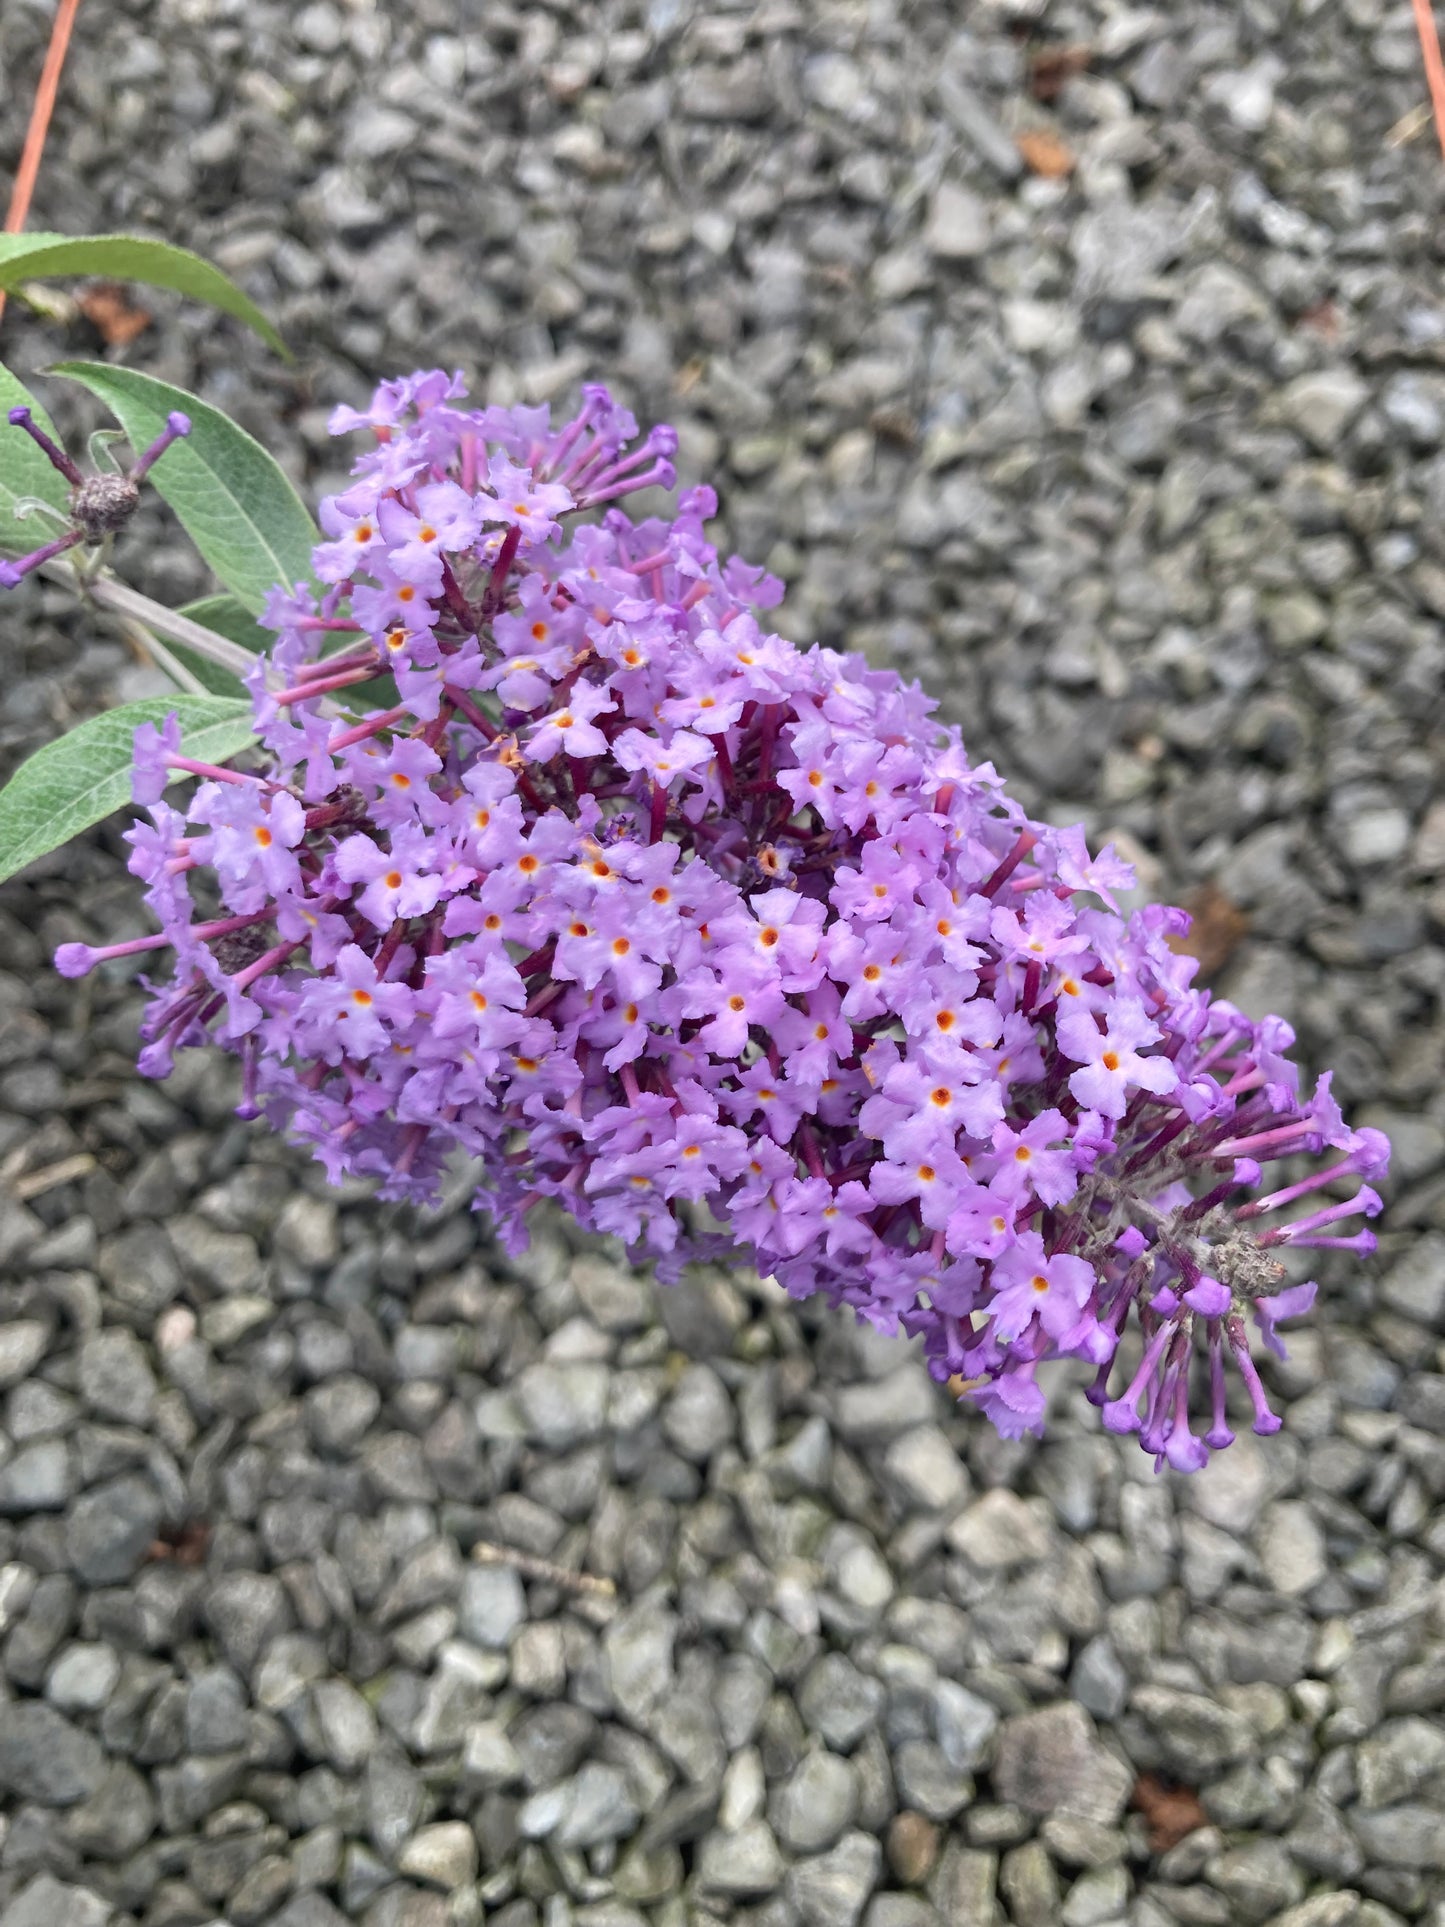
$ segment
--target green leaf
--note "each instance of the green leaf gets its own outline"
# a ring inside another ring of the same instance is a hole
[[[222,594],[204,597],[181,607],[177,612],[252,652],[258,654],[270,648],[276,639],[274,633],[254,621],[250,612],[234,596]]]
[[[165,288],[189,295],[242,321],[289,360],[289,351],[270,321],[225,274],[195,254],[165,242],[117,234],[78,237],[42,232],[0,236],[0,289],[11,289],[24,282],[58,276],[103,276]]]
[[[49,416],[4,365],[0,363],[0,552],[19,554],[38,547],[50,535],[37,522],[17,519],[12,512],[18,498],[37,495],[65,513],[68,505],[68,486],[26,431],[7,422],[10,408],[21,405],[31,407],[37,426],[58,440]]]
[[[229,594],[202,598],[186,605],[177,612],[255,653],[268,649],[274,640],[273,633],[260,627],[242,604]],[[203,657],[182,643],[166,637],[164,646],[210,690],[217,695],[244,700],[246,693],[238,677],[228,669]]]
[[[183,753],[197,760],[219,764],[255,742],[249,701],[179,695],[137,701],[95,717],[33,754],[0,793],[0,880],[12,875],[130,801],[134,730],[143,722],[161,723],[173,709],[181,721]]]
[[[350,686],[336,693],[335,699],[345,712],[360,717],[370,710],[392,709],[400,704],[400,695],[393,676],[387,672],[375,678]]]
[[[258,614],[271,587],[311,580],[311,549],[320,538],[303,503],[279,466],[258,442],[212,405],[143,373],[102,363],[62,362],[47,372],[75,379],[96,394],[115,414],[138,453],[161,434],[170,411],[181,410],[191,418],[191,434],[168,449],[147,477],[178,517],[213,572],[251,614]]]

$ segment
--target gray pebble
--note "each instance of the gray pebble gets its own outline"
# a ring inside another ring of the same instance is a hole
[[[893,1438],[895,1434],[932,1421],[936,1412],[934,1383],[920,1364],[901,1364],[896,1371],[872,1384],[842,1387],[838,1392],[834,1422],[844,1438],[865,1441]]]
[[[25,1700],[7,1706],[0,1727],[0,1786],[18,1797],[53,1807],[69,1807],[89,1798],[99,1786],[104,1772],[104,1755],[97,1741],[50,1706]]]
[[[37,1875],[0,1910],[0,1927],[55,1927],[62,1921],[66,1927],[105,1927],[112,1914],[110,1903],[92,1889],[62,1882],[48,1872]]]
[[[1445,1767],[1445,1735],[1438,1725],[1422,1718],[1408,1718],[1391,1722],[1357,1746],[1355,1758],[1361,1808],[1374,1810],[1408,1798]]]
[[[125,1760],[112,1760],[106,1767],[97,1789],[79,1805],[68,1809],[64,1824],[65,1838],[80,1853],[103,1862],[118,1862],[137,1852],[151,1837],[158,1819],[156,1804],[146,1778]]]
[[[45,1690],[47,1699],[64,1713],[97,1711],[106,1703],[120,1676],[121,1662],[114,1648],[102,1642],[76,1642],[66,1647],[55,1660],[46,1679]]]
[[[721,1446],[732,1438],[736,1422],[732,1402],[716,1372],[706,1364],[694,1364],[683,1374],[663,1411],[662,1429],[669,1442],[684,1457],[697,1464],[705,1464]]]
[[[709,1362],[729,1355],[745,1317],[745,1309],[735,1286],[719,1272],[704,1270],[688,1273],[677,1284],[658,1290],[657,1310],[673,1346],[694,1358]]]
[[[70,1567],[86,1585],[98,1586],[128,1581],[135,1573],[155,1539],[165,1513],[162,1499],[151,1479],[139,1473],[126,1474],[88,1490],[74,1505],[67,1518],[65,1540]]]
[[[540,1362],[525,1367],[512,1389],[522,1413],[529,1438],[552,1449],[565,1450],[597,1435],[606,1414],[609,1376],[606,1366],[585,1362],[557,1365]]]
[[[953,1819],[972,1799],[974,1788],[972,1778],[951,1763],[940,1746],[928,1739],[912,1738],[904,1741],[893,1754],[893,1771],[900,1799],[905,1807],[940,1823]]]
[[[782,1788],[770,1817],[781,1845],[795,1855],[816,1853],[832,1846],[854,1819],[857,1805],[857,1784],[849,1761],[822,1749],[809,1752]]]
[[[969,1480],[956,1451],[940,1427],[931,1425],[914,1428],[891,1441],[882,1461],[884,1477],[902,1503],[925,1513],[946,1513],[963,1503],[969,1495]]]
[[[475,1878],[478,1856],[477,1842],[471,1828],[464,1822],[442,1822],[421,1828],[403,1847],[397,1859],[397,1868],[401,1874],[421,1879],[451,1894]]]
[[[509,1735],[527,1785],[534,1789],[552,1786],[569,1776],[591,1748],[597,1732],[596,1720],[585,1709],[567,1702],[557,1702],[525,1711],[510,1728]]]
[[[1069,1812],[1112,1826],[1121,1815],[1133,1781],[1129,1769],[1098,1741],[1087,1714],[1077,1705],[1057,1704],[1005,1720],[998,1732],[993,1769],[994,1788],[999,1797],[1033,1813]]]
[[[79,1389],[86,1406],[103,1418],[135,1426],[145,1426],[151,1417],[157,1393],[156,1381],[144,1349],[135,1335],[122,1327],[97,1332],[85,1341],[79,1352]]]
[[[1124,1865],[1116,1863],[1087,1870],[1075,1880],[1064,1897],[1059,1917],[1063,1927],[1105,1927],[1105,1923],[1123,1917],[1129,1899],[1130,1881]]]
[[[1131,1713],[1141,1722],[1161,1754],[1163,1762],[1176,1772],[1212,1773],[1250,1753],[1250,1730],[1240,1715],[1202,1695],[1160,1685],[1145,1685],[1136,1689],[1130,1700]]]
[[[458,1627],[463,1636],[483,1648],[498,1650],[506,1648],[516,1630],[526,1619],[527,1609],[525,1592],[516,1571],[509,1566],[483,1564],[469,1566],[462,1575],[458,1612]]]
[[[221,1575],[209,1584],[202,1601],[202,1616],[229,1661],[238,1672],[247,1675],[272,1637],[288,1628],[291,1615],[284,1588],[274,1575],[239,1571]]]
[[[701,1892],[727,1898],[748,1898],[775,1892],[782,1884],[787,1869],[773,1833],[765,1821],[756,1818],[731,1833],[714,1832],[707,1834],[700,1844],[697,1861],[697,1883]]]
[[[828,1653],[820,1657],[805,1676],[798,1694],[799,1711],[810,1730],[819,1734],[831,1748],[848,1752],[877,1720],[885,1697],[882,1683],[861,1673],[843,1653]]]
[[[1116,1718],[1128,1700],[1129,1680],[1113,1646],[1107,1636],[1098,1636],[1088,1642],[1080,1652],[1070,1676],[1070,1691],[1083,1708],[1097,1717],[1108,1720]]]
[[[221,1231],[201,1217],[188,1214],[172,1219],[167,1226],[168,1237],[184,1270],[204,1286],[221,1293],[254,1293],[263,1281],[264,1273],[255,1239],[241,1231]]]
[[[863,1927],[941,1927],[941,1918],[934,1908],[918,1895],[891,1892],[874,1894],[863,1917]]]
[[[314,1891],[307,1891],[293,1896],[274,1917],[271,1927],[345,1927],[346,1917],[323,1895]]]
[[[328,1451],[347,1452],[362,1439],[380,1410],[380,1396],[375,1387],[357,1375],[342,1373],[315,1387],[306,1394],[305,1408],[308,1425],[317,1445]]]
[[[44,1356],[51,1338],[51,1327],[42,1320],[17,1318],[0,1325],[0,1390],[5,1390],[25,1379]]]
[[[22,1516],[34,1513],[59,1511],[66,1506],[74,1493],[76,1482],[69,1448],[63,1439],[44,1439],[24,1447],[0,1467],[0,1515]]]
[[[376,1747],[376,1715],[349,1680],[318,1680],[311,1691],[325,1756],[339,1773],[355,1773]]]
[[[881,1873],[882,1851],[876,1838],[859,1830],[846,1834],[830,1852],[795,1863],[788,1871],[785,1891],[806,1927],[855,1927]]]
[[[990,223],[986,204],[980,197],[958,183],[944,181],[934,193],[923,232],[924,241],[930,253],[942,260],[972,260],[986,253],[990,238]]]
[[[1244,1916],[1266,1918],[1301,1900],[1305,1882],[1280,1841],[1262,1838],[1218,1854],[1205,1864],[1206,1879]]]
[[[676,1623],[672,1615],[656,1607],[641,1605],[619,1615],[603,1636],[611,1694],[619,1708],[633,1722],[642,1725],[670,1688]]]
[[[554,1836],[558,1848],[588,1849],[629,1836],[636,1827],[639,1815],[623,1772],[615,1766],[589,1760],[565,1786],[567,1797]]]
[[[462,1774],[467,1785],[480,1792],[513,1784],[522,1778],[522,1764],[504,1726],[494,1719],[474,1723],[467,1732],[462,1759]]]

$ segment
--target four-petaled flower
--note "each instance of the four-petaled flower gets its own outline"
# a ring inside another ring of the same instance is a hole
[[[1067,1011],[1061,1014],[1056,1027],[1060,1046],[1067,1058],[1085,1067],[1070,1074],[1068,1087],[1080,1103],[1114,1120],[1123,1118],[1131,1090],[1143,1090],[1162,1097],[1175,1090],[1179,1073],[1166,1057],[1143,1057],[1136,1047],[1159,1043],[1163,1032],[1148,1018],[1141,1003],[1116,1002],[1110,1007],[1103,1030],[1088,1012]]]
[[[1036,1316],[1048,1336],[1058,1340],[1077,1326],[1087,1300],[1097,1281],[1093,1267],[1084,1260],[1066,1253],[1047,1255],[1041,1237],[1028,1231],[995,1262],[992,1281],[995,1293],[987,1306],[998,1335],[1009,1340],[1020,1338]]]

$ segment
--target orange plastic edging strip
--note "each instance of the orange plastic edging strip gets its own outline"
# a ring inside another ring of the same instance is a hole
[[[80,0],[59,0],[58,6],[4,225],[4,233],[17,234],[23,230],[28,213],[74,22]],[[5,291],[0,288],[0,315],[4,310]]]

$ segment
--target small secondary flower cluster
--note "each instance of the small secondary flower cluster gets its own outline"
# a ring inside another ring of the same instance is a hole
[[[1120,914],[1115,893],[1133,878],[1109,850],[1091,858],[1081,831],[1031,823],[915,686],[821,646],[802,651],[758,624],[781,585],[704,541],[712,490],[684,493],[674,519],[562,521],[671,476],[672,434],[658,428],[629,456],[636,423],[599,387],[561,430],[539,409],[466,409],[459,383],[435,371],[382,386],[367,412],[338,411],[332,428],[374,431],[348,490],[324,503],[315,572],[327,589],[273,594],[280,688],[256,672],[257,725],[272,762],[261,776],[201,767],[181,756],[175,731],[140,731],[135,795],[151,812],[130,840],[163,936],[102,951],[66,945],[61,969],[167,942],[179,964],[149,1013],[143,1069],[163,1074],[175,1047],[217,1037],[243,1057],[249,1106],[296,1131],[331,1171],[373,1174],[384,1196],[427,1198],[453,1145],[484,1161],[478,1200],[515,1247],[530,1205],[545,1196],[674,1273],[688,1257],[744,1254],[799,1298],[820,1291],[886,1330],[919,1334],[935,1377],[957,1379],[1006,1435],[1041,1428],[1040,1362],[1065,1355],[1090,1361],[1105,1424],[1182,1471],[1227,1443],[1225,1364],[1243,1375],[1260,1433],[1277,1429],[1250,1355],[1246,1316],[1277,1350],[1276,1323],[1309,1307],[1314,1285],[1286,1286],[1280,1251],[1315,1244],[1369,1250],[1373,1234],[1336,1225],[1379,1208],[1373,1189],[1320,1204],[1322,1188],[1385,1168],[1385,1139],[1345,1128],[1328,1085],[1302,1095],[1282,1020],[1255,1022],[1191,984],[1195,963],[1169,946],[1189,920],[1169,908]],[[353,720],[335,715],[334,697],[387,669],[398,700]],[[1329,1149],[1339,1155],[1314,1174],[1254,1196],[1264,1162]],[[196,922],[188,886],[198,871],[215,878],[225,915]],[[1143,1361],[1119,1386],[1114,1359],[1131,1313],[1143,1332]],[[161,799],[173,770],[205,778],[182,810]],[[1202,1437],[1190,1423],[1194,1378],[1207,1408]],[[1265,1224],[1308,1196],[1318,1207]]]

